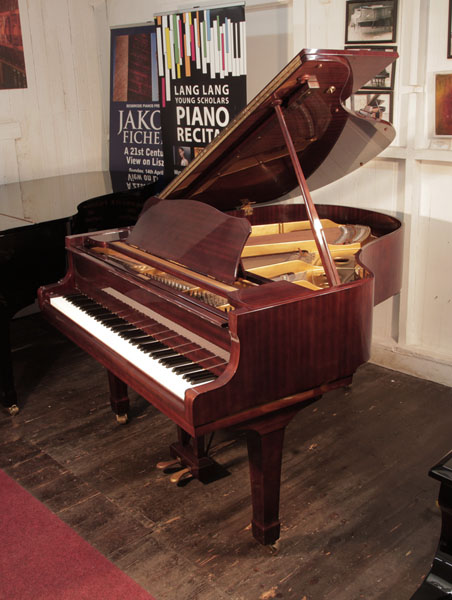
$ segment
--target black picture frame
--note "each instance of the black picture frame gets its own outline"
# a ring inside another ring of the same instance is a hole
[[[360,88],[363,90],[367,89],[372,90],[394,90],[396,62],[394,61],[380,73]],[[390,52],[397,52],[397,47],[395,46],[354,46],[345,46],[345,49],[361,50],[376,50]]]
[[[346,7],[345,38],[345,44],[367,44],[394,43],[396,40],[397,28],[397,18],[398,0],[347,0]]]
[[[452,0],[449,0],[448,21],[448,27],[447,29],[448,33],[447,54],[447,59],[452,58]]]
[[[348,108],[358,113],[375,118],[375,119],[379,118],[392,123],[393,121],[393,92],[391,91],[367,90],[369,91],[359,91],[354,94],[348,99],[346,104]]]

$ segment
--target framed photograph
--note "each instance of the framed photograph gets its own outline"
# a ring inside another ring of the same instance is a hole
[[[358,92],[352,95],[347,101],[347,107],[356,112],[377,119],[383,119],[392,123],[393,117],[393,96],[392,92],[367,91],[369,92]]]
[[[397,15],[397,4],[398,0],[347,0],[346,9],[345,43],[373,43],[396,42]]]
[[[448,137],[452,136],[452,72],[450,73],[439,73],[435,74],[435,130],[434,132],[435,136],[444,137]]]
[[[361,87],[364,89],[369,89],[382,90],[384,89],[391,90],[395,89],[394,88],[396,61],[394,61],[371,80]],[[395,46],[346,46],[345,49],[350,49],[357,50],[355,49],[370,50],[377,50],[389,52],[397,52],[397,47]]]
[[[447,33],[448,37],[447,54],[447,58],[452,58],[452,0],[449,0],[448,22]]]

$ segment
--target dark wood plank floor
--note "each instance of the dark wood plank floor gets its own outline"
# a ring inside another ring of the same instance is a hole
[[[428,571],[439,538],[440,516],[436,503],[439,484],[427,476],[428,469],[452,448],[452,389],[368,364],[357,372],[352,389],[335,391],[299,413],[287,430],[283,465],[281,510],[282,536],[275,547],[262,547],[254,542],[249,528],[250,508],[248,469],[244,437],[220,434],[215,442],[231,442],[218,451],[217,459],[231,474],[205,486],[196,480],[177,488],[155,465],[168,457],[167,447],[174,439],[174,426],[132,391],[131,421],[125,426],[117,425],[109,406],[106,377],[102,367],[44,323],[38,314],[13,322],[14,361],[21,411],[15,418],[0,410],[0,467],[159,600],[265,600],[280,598],[287,600],[408,600]]]

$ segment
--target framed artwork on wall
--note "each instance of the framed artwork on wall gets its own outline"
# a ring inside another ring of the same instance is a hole
[[[345,43],[390,43],[396,41],[397,16],[397,0],[347,0],[346,9]]]
[[[346,106],[354,111],[376,119],[383,119],[392,123],[393,117],[393,93],[391,92],[368,91],[368,92],[360,91],[352,95],[347,101]]]
[[[447,73],[435,73],[435,122],[434,135],[440,137],[452,137],[452,72]]]
[[[362,89],[389,90],[393,90],[394,88],[395,75],[396,61],[394,61],[371,80],[362,86]],[[397,52],[397,46],[362,46],[346,46],[345,49],[350,49],[375,50],[390,52]]]

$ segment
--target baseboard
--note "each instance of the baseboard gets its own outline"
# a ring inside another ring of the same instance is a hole
[[[372,344],[370,362],[394,370],[452,387],[452,357],[431,353],[427,354],[425,349],[416,347],[404,347],[396,344],[392,345],[379,341],[374,341]]]

